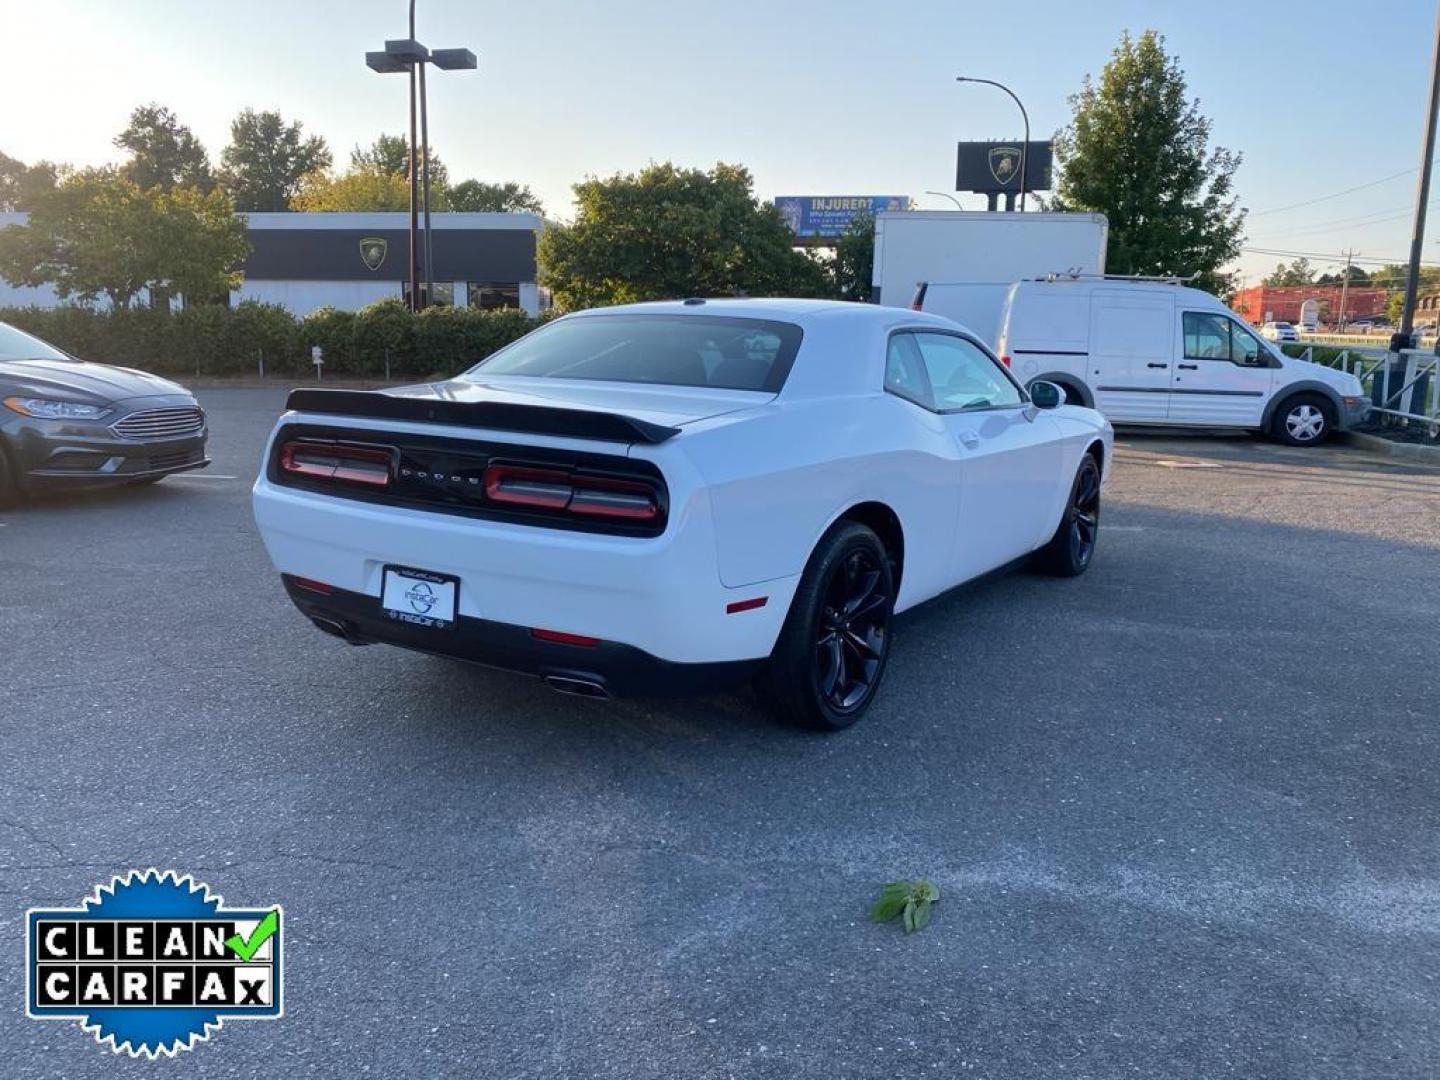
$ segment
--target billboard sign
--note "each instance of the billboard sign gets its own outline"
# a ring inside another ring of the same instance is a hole
[[[906,196],[787,196],[774,199],[775,205],[798,240],[811,243],[822,243],[828,239],[838,238],[856,217],[890,211],[910,209],[910,198]]]
[[[988,194],[1015,194],[1021,190],[1020,179],[1022,140],[1004,142],[961,142],[957,144],[957,163],[956,190]],[[1025,156],[1026,192],[1049,190],[1052,183],[1052,143],[1048,141],[1030,141]]]

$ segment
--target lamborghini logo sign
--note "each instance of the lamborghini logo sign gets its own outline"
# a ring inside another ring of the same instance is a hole
[[[989,168],[997,184],[1004,186],[1010,184],[1019,173],[1021,154],[1020,148],[1003,146],[991,148],[988,153]]]
[[[359,244],[361,257],[368,270],[377,271],[384,261],[388,250],[388,242],[385,238],[373,237],[361,238]]]

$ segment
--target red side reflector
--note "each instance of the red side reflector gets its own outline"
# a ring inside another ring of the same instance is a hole
[[[333,586],[318,580],[292,576],[291,580],[297,587],[324,595],[330,595],[333,591]]]
[[[758,597],[750,599],[732,602],[727,604],[726,610],[727,614],[732,614],[760,608],[765,606],[768,601],[768,597]]]
[[[598,638],[538,628],[532,628],[530,632],[531,636],[538,640],[554,643],[589,648],[597,647],[601,642]]]

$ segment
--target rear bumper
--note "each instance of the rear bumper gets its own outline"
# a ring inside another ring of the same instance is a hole
[[[473,625],[545,629],[610,641],[671,664],[688,665],[763,659],[771,653],[798,581],[798,575],[733,589],[721,584],[708,496],[701,492],[674,500],[665,533],[655,538],[601,535],[361,502],[279,486],[260,476],[253,494],[256,522],[272,562],[281,573],[322,582],[335,590],[368,598],[378,613],[385,565],[407,566],[459,578],[457,615]],[[765,605],[731,613],[730,604],[761,597]]]
[[[610,641],[584,646],[536,639],[528,627],[460,615],[452,626],[441,629],[416,626],[386,618],[378,598],[338,588],[324,594],[298,584],[292,575],[282,575],[287,592],[298,609],[325,631],[355,644],[385,643],[577,686],[594,688],[592,696],[652,696],[694,694],[732,688],[757,672],[762,660],[703,663],[677,663],[664,660],[634,647]]]

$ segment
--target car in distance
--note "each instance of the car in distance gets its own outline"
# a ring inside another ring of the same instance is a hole
[[[206,466],[206,416],[192,395],[179,385],[145,372],[82,361],[15,327],[0,322],[0,502],[49,489],[89,488],[117,484],[153,482],[170,474]]]
[[[558,691],[598,697],[718,688],[753,676],[764,700],[785,719],[828,730],[848,726],[871,705],[890,655],[892,615],[1009,562],[1036,554],[1051,572],[1077,576],[1091,561],[1098,534],[1101,486],[1111,459],[1112,429],[1097,412],[1063,404],[1059,388],[1041,383],[1028,393],[975,337],[948,319],[891,308],[822,300],[693,300],[583,311],[550,322],[452,380],[386,391],[296,390],[270,438],[252,496],[256,523],[291,600],[322,630],[356,644],[386,642],[540,676]]]
[[[1266,432],[1290,446],[1320,445],[1333,431],[1353,428],[1365,419],[1371,407],[1356,375],[1287,355],[1263,339],[1214,295],[1178,284],[1124,279],[1063,279],[1024,281],[1011,285],[1001,320],[998,351],[1025,383],[1037,378],[1061,385],[1070,401],[1096,408],[1116,424],[1239,429]]]
[[[1298,342],[1300,339],[1298,330],[1291,323],[1272,321],[1263,324],[1261,328],[1262,335],[1269,340],[1280,342]]]

